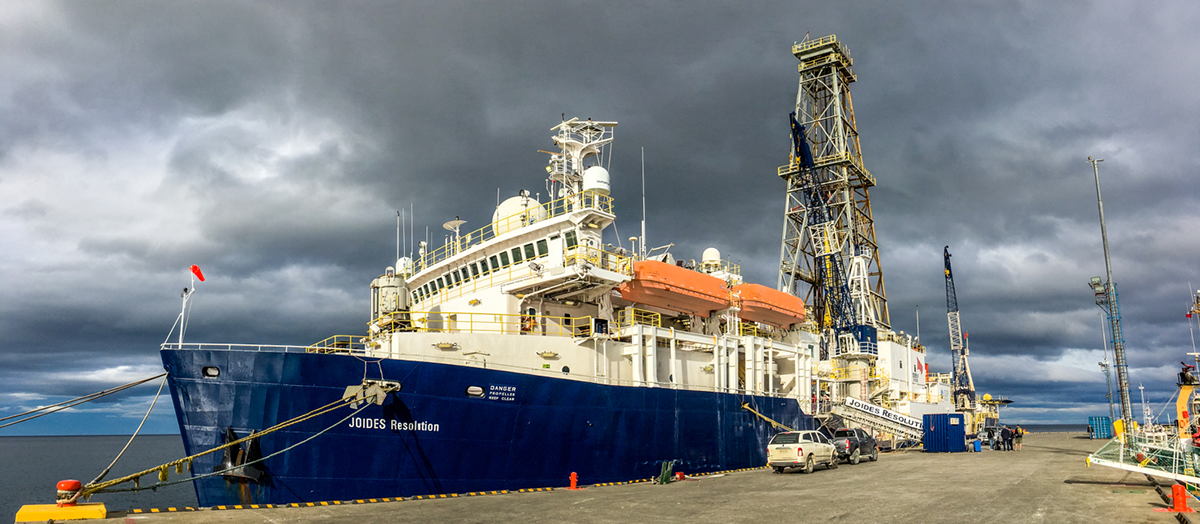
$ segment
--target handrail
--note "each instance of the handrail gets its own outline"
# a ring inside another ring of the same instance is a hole
[[[309,353],[356,352],[363,352],[367,349],[362,336],[342,335],[335,335],[306,347],[305,351]]]
[[[635,325],[644,325],[656,327],[662,327],[661,318],[661,314],[654,312],[633,308],[627,308],[619,311],[617,322],[618,328],[624,328],[631,327]]]
[[[805,50],[821,46],[821,45],[838,42],[837,41],[836,35],[827,35],[827,36],[817,39],[797,43],[793,45],[793,53],[798,53]]]
[[[437,249],[418,258],[416,273],[423,271],[474,246],[518,229],[581,209],[594,209],[611,215],[613,208],[613,198],[594,190],[587,190],[580,193],[561,198],[542,204],[532,206],[510,216],[505,217],[464,235]]]
[[[556,377],[564,377],[563,372],[556,370],[503,364],[466,357],[457,357],[403,353],[399,355],[403,360],[421,361],[473,366],[508,371]],[[679,384],[668,382],[656,382],[609,378],[604,376],[594,376],[574,373],[568,376],[577,379],[602,384],[630,386],[646,386],[697,391],[728,392],[735,392],[736,389],[726,389],[713,386],[706,386],[691,384]],[[183,345],[199,349],[222,351],[257,351],[249,348],[286,348],[303,351],[306,347],[298,346],[280,346],[188,343]],[[797,398],[793,396],[767,392],[755,392],[754,395],[777,398]],[[164,344],[164,346],[178,346],[178,344]]]
[[[632,258],[599,248],[580,245],[568,250],[565,261],[566,265],[578,265],[587,263],[599,268],[629,276],[633,276]]]
[[[436,333],[488,333],[572,337],[588,336],[591,332],[592,316],[582,317],[453,311],[412,311],[391,313],[375,319],[368,325],[386,327],[386,331],[397,332]]]
[[[736,276],[741,277],[741,269],[740,264],[736,264],[723,259],[722,260],[710,261],[702,261],[700,264],[700,268],[706,272],[722,271]]]
[[[189,343],[164,343],[160,345],[160,350],[180,350],[184,349],[205,350],[231,350],[265,352],[277,352],[288,353],[295,352],[302,353],[306,352],[310,346],[280,345],[254,344],[203,343]]]

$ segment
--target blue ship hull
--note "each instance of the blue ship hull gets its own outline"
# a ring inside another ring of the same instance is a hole
[[[675,470],[695,473],[764,466],[767,444],[777,430],[739,406],[746,401],[766,416],[797,429],[815,429],[814,418],[802,412],[796,400],[725,393],[611,385],[472,367],[415,361],[363,359],[351,355],[203,349],[161,350],[186,451],[189,455],[221,445],[228,427],[242,437],[341,399],[346,387],[381,377],[403,385],[381,405],[373,405],[308,442],[262,463],[265,475],[257,481],[227,480],[219,475],[195,481],[199,505],[274,504],[457,493],[567,485],[570,473],[576,472],[582,485],[657,477],[663,461],[677,460]],[[322,432],[352,412],[344,408],[260,437],[262,455],[269,455]],[[199,458],[192,464],[194,476],[211,472],[223,462],[220,451]],[[486,392],[482,398],[468,396],[469,386],[479,386]],[[220,369],[218,378],[202,376],[206,365]]]

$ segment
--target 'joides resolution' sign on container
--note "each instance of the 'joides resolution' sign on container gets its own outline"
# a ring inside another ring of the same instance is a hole
[[[852,397],[846,397],[845,402],[846,406],[877,416],[887,419],[891,421],[920,431],[924,430],[922,420],[913,418]]]

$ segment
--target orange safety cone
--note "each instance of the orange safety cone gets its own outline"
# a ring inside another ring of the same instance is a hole
[[[1170,508],[1155,508],[1155,512],[1162,512],[1185,513],[1195,512],[1196,511],[1188,507],[1188,497],[1190,497],[1184,485],[1178,484],[1172,485],[1172,494],[1173,506]]]

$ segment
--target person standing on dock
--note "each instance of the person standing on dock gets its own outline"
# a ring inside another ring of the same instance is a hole
[[[1022,445],[1022,438],[1025,431],[1020,427],[1022,426],[1017,425],[1014,431],[1013,441],[1015,446],[1015,450],[1020,452]]]
[[[1001,434],[1001,450],[1008,451],[1012,450],[1012,430],[1006,425],[1002,427]]]

